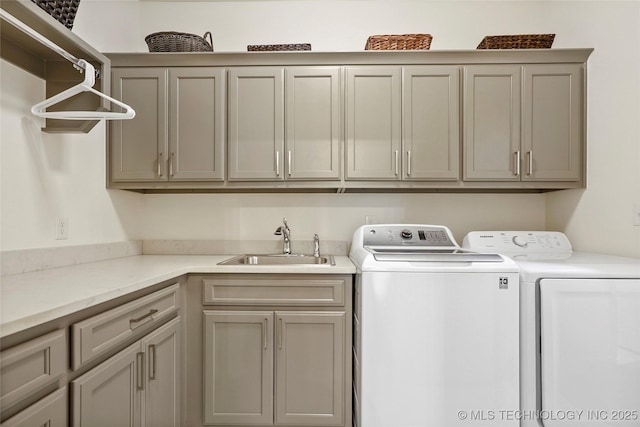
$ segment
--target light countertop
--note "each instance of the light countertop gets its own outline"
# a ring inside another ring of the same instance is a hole
[[[0,279],[0,337],[4,337],[71,314],[162,282],[187,274],[210,273],[284,273],[313,274],[355,274],[355,267],[346,256],[335,256],[335,266],[304,265],[224,266],[216,265],[233,255],[141,255],[51,269],[28,273],[5,276]]]

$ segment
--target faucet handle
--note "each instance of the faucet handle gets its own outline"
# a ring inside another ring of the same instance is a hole
[[[319,234],[314,234],[313,238],[314,242],[314,257],[320,257],[319,237],[318,235]]]

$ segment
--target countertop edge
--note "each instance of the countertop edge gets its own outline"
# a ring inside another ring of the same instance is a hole
[[[166,281],[170,281],[189,274],[213,274],[217,273],[250,274],[356,274],[356,269],[347,256],[335,256],[336,266],[221,266],[216,264],[235,255],[140,255],[8,276],[0,277],[0,339],[98,305]]]

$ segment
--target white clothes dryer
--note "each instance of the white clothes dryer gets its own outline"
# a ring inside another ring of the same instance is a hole
[[[521,411],[518,415],[522,427],[605,427],[640,427],[640,259],[619,257],[599,254],[574,252],[566,235],[558,232],[518,231],[480,231],[469,233],[463,240],[463,247],[470,250],[496,252],[512,258],[520,267],[520,327]]]

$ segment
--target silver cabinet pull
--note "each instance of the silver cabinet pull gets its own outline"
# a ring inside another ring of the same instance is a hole
[[[519,150],[514,153],[514,174],[515,176],[519,176],[520,174],[520,169],[521,159],[520,157],[521,155]]]
[[[162,169],[161,169],[163,153],[161,152],[158,153],[157,164],[157,173],[158,177],[162,177]]]
[[[173,151],[170,155],[169,164],[169,176],[174,176],[173,168],[173,164],[175,156],[175,154]]]
[[[160,310],[156,309],[151,309],[149,312],[139,317],[134,319],[130,319],[130,326],[134,326],[135,324],[143,321],[157,313]]]
[[[136,390],[144,390],[144,353],[139,351],[136,355]]]
[[[149,378],[151,380],[155,380],[156,378],[156,346],[154,345],[149,345],[149,356],[148,360]]]
[[[282,318],[279,318],[279,328],[278,332],[279,348],[281,350],[283,346],[283,323]]]
[[[397,176],[399,172],[399,153],[397,149],[394,153],[395,157],[395,175]]]
[[[407,152],[407,176],[410,176],[411,174],[411,152],[409,149]]]
[[[268,345],[267,330],[267,324],[268,320],[266,317],[263,322],[263,344],[264,350],[267,350]]]
[[[276,176],[279,177],[280,175],[280,152],[278,151],[276,151],[276,155],[275,159],[276,163]]]
[[[532,175],[533,171],[533,159],[532,152],[531,150],[527,152],[528,160],[528,167],[527,174],[528,176]]]
[[[292,152],[290,149],[288,152],[288,166],[287,164],[288,170],[288,176],[291,176],[292,172]]]

